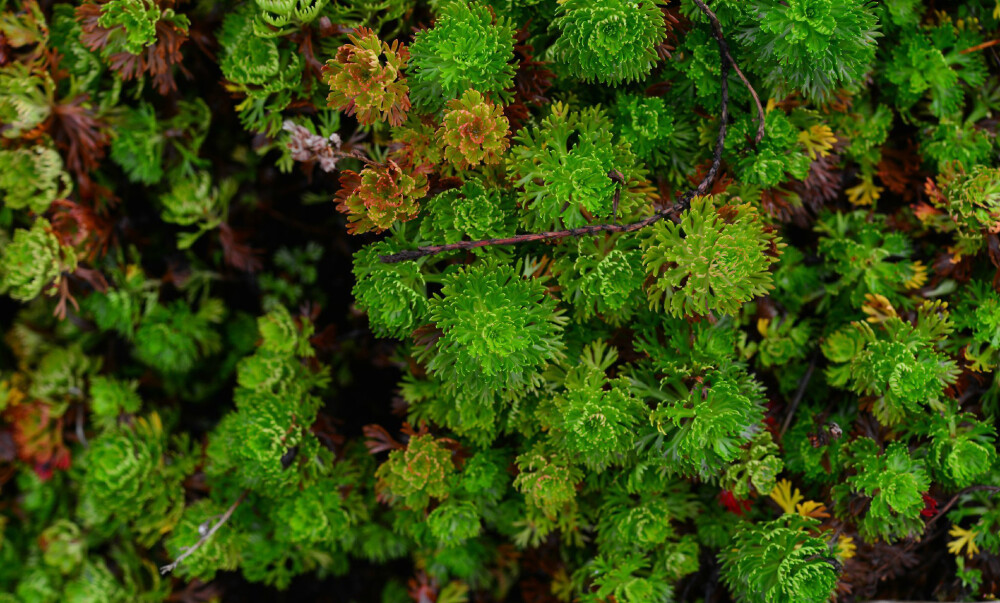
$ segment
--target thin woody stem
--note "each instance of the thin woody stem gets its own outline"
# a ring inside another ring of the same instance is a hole
[[[991,47],[1000,44],[1000,39],[995,39],[988,41],[960,51],[960,54],[967,54]]]
[[[715,14],[706,6],[702,0],[693,0],[708,18],[712,26],[714,34],[719,44],[721,52],[724,56],[723,62],[728,61],[729,66],[733,69],[749,92],[756,106],[758,115],[758,128],[753,142],[754,146],[761,141],[765,133],[765,110],[756,91],[751,85],[733,58],[725,41],[720,24]],[[721,77],[726,78],[725,71]]]
[[[720,49],[721,67],[720,92],[721,106],[719,128],[710,169],[697,187],[688,191],[673,204],[640,221],[627,224],[596,224],[566,230],[524,234],[510,237],[461,242],[443,245],[427,246],[379,257],[384,263],[394,263],[456,250],[469,250],[488,246],[509,245],[607,233],[626,233],[640,230],[668,217],[681,213],[688,208],[693,197],[707,195],[717,178],[720,170],[727,130],[729,95],[728,83],[729,69],[733,68],[750,92],[757,106],[759,123],[755,143],[760,141],[764,133],[764,110],[757,94],[733,60],[717,17],[702,0],[692,0],[710,20],[714,36]]]
[[[160,567],[160,571],[161,575],[165,575],[173,571],[186,558],[192,554],[205,544],[229,519],[248,494],[250,490],[244,490],[239,496],[214,525],[193,545],[185,549],[177,559],[170,564]]]
[[[366,165],[377,167],[383,165],[378,162],[372,160],[365,155],[364,152],[357,148],[355,148],[349,151],[333,150],[334,154],[341,158],[352,158],[357,159]]]
[[[779,438],[784,436],[785,432],[787,431],[794,416],[797,408],[803,398],[807,386],[816,367],[817,359],[814,355],[808,367],[806,372],[802,378],[792,400],[788,413],[783,423],[779,434]]]
[[[962,490],[957,493],[939,510],[937,514],[928,521],[925,525],[925,531],[941,517],[945,515],[958,500],[961,496],[977,491],[983,491],[1000,492],[1000,487],[985,485],[973,485]]]
[[[995,493],[1000,492],[1000,487],[985,485],[974,485],[965,488],[954,495],[924,526],[924,534],[928,533],[930,528],[935,522],[946,514],[958,501],[963,496],[972,492],[981,491],[989,491]],[[903,550],[905,552],[912,550],[920,541],[911,539],[906,545]]]

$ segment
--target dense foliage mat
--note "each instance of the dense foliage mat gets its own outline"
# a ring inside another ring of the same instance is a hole
[[[1000,55],[1000,4],[992,0],[430,0],[0,0],[0,603],[204,601],[475,602],[861,601],[876,598],[971,600],[1000,595],[1000,481],[996,427],[1000,407]]]

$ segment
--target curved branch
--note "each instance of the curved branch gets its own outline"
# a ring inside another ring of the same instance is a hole
[[[958,500],[962,496],[969,493],[977,491],[983,491],[1000,492],[1000,487],[985,485],[973,485],[962,490],[955,494],[944,507],[941,508],[936,515],[929,520],[925,525],[925,532],[936,520],[945,515]]]
[[[702,0],[692,0],[708,18],[712,26],[714,34],[720,46],[720,51],[724,56],[723,62],[728,62],[749,92],[755,104],[758,115],[758,129],[753,142],[754,146],[762,140],[765,132],[765,110],[757,93],[733,58],[723,35],[721,27],[716,15],[706,6]],[[722,78],[727,77],[724,72]]]
[[[721,64],[720,95],[721,102],[720,123],[711,166],[708,172],[697,187],[688,191],[673,204],[640,221],[628,224],[598,224],[565,230],[525,234],[504,238],[488,239],[422,247],[379,257],[384,263],[394,263],[456,250],[469,250],[488,246],[508,245],[606,233],[627,233],[639,230],[686,210],[694,197],[707,194],[717,179],[720,170],[727,129],[729,96],[728,79],[730,67],[736,72],[749,91],[757,106],[759,123],[755,143],[760,141],[764,134],[764,110],[756,92],[732,58],[717,17],[702,0],[692,0],[708,18],[720,51]]]

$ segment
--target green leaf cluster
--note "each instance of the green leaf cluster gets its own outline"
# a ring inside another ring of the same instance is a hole
[[[314,599],[317,588],[343,601],[535,601],[627,602],[987,599],[1000,581],[1000,468],[997,461],[1000,370],[1000,63],[994,60],[1000,9],[993,1],[694,0],[198,0],[0,0],[0,601],[15,603]]]

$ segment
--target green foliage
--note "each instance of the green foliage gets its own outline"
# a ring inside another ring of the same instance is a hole
[[[922,404],[936,409],[941,407],[944,389],[956,380],[957,372],[955,362],[946,356],[940,348],[940,342],[952,330],[948,313],[936,305],[927,302],[920,308],[917,325],[912,325],[895,316],[879,321],[877,331],[867,322],[858,321],[829,336],[822,346],[823,353],[833,364],[826,372],[831,385],[848,388],[856,393],[873,397],[872,412],[882,425],[894,426],[909,416],[916,416],[923,412]]]
[[[868,0],[790,0],[784,3],[773,0],[756,0],[753,5],[754,26],[745,28],[739,36],[753,59],[755,68],[778,97],[798,90],[808,98],[821,101],[830,99],[838,88],[856,88],[873,61],[879,34],[877,19]]]
[[[484,4],[465,0],[449,0],[440,7],[433,27],[417,32],[410,47],[412,70],[411,97],[416,105],[430,109],[440,109],[445,101],[462,96],[465,91],[474,89],[496,101],[508,101],[511,97],[508,89],[513,85],[514,67],[508,63],[513,59],[514,30],[511,23],[502,17],[495,18]]]
[[[646,301],[640,289],[645,275],[642,264],[642,255],[637,237],[620,237],[603,240],[592,238],[580,238],[575,248],[557,258],[554,268],[563,291],[562,298],[573,305],[575,318],[585,320],[599,314],[610,323],[626,319],[644,305]]]
[[[669,161],[671,148],[675,146],[679,134],[675,116],[661,97],[646,97],[630,94],[621,94],[617,97],[616,108],[617,117],[614,122],[617,136],[621,139],[630,141],[633,152],[641,159],[655,165],[666,165]]]
[[[550,518],[567,511],[567,506],[575,502],[576,494],[576,485],[583,477],[582,471],[574,467],[568,457],[563,453],[547,451],[539,445],[517,457],[516,464],[519,472],[514,481],[515,488],[523,494],[528,505],[536,509],[545,516]]]
[[[829,599],[837,583],[837,572],[828,557],[829,552],[826,540],[810,534],[810,529],[816,527],[816,521],[794,515],[786,515],[778,519],[758,524],[742,523],[733,537],[734,545],[720,553],[723,578],[740,601],[765,601],[769,603],[800,601],[820,603]]]
[[[569,369],[565,378],[566,392],[554,400],[554,419],[550,427],[550,437],[558,442],[559,448],[572,454],[575,460],[593,471],[602,471],[609,465],[620,465],[633,447],[635,429],[644,417],[644,407],[630,391],[628,380],[623,378],[612,380],[606,379],[605,370],[613,364],[618,356],[613,348],[609,349],[601,340],[584,349],[581,364]]]
[[[216,304],[205,303],[197,312],[193,312],[190,306],[179,300],[167,305],[158,305],[141,320],[135,335],[136,345],[134,353],[137,360],[168,374],[183,374],[192,370],[200,358],[218,349],[219,343],[218,334],[212,329],[212,323],[219,321],[218,311],[222,309]]]
[[[279,502],[276,508],[276,524],[287,526],[287,531],[282,534],[282,538],[292,543],[300,543],[311,544],[334,540],[340,534],[346,530],[351,522],[351,518],[344,508],[340,493],[335,490],[329,491],[318,484],[314,484]]]
[[[28,209],[36,213],[43,213],[53,201],[67,197],[72,189],[70,178],[64,170],[61,157],[54,149],[39,146],[29,149],[0,150],[0,203],[13,210]]]
[[[763,224],[756,210],[749,204],[716,206],[714,198],[703,197],[692,200],[691,206],[682,216],[679,224],[661,220],[651,229],[649,237],[643,241],[644,253],[643,259],[649,279],[648,288],[651,306],[662,306],[664,310],[675,316],[708,314],[713,312],[736,313],[742,303],[764,294],[773,286],[768,266],[777,261],[779,242],[772,229]]]
[[[183,249],[190,247],[201,234],[216,228],[222,223],[227,213],[229,203],[237,191],[237,183],[232,180],[224,180],[217,186],[213,186],[210,173],[198,171],[189,177],[178,177],[170,191],[160,198],[163,209],[161,215],[164,222],[185,226],[198,226],[198,231],[186,232],[178,237],[177,244],[178,248]]]
[[[429,302],[430,319],[440,334],[432,346],[420,355],[431,374],[461,387],[467,396],[488,399],[494,394],[515,394],[535,385],[545,364],[562,357],[560,332],[565,321],[554,300],[537,281],[520,278],[511,267],[487,263],[458,271],[445,277],[440,295],[435,295]]]
[[[0,528],[0,603],[308,600],[319,589],[345,601],[512,601],[651,602],[990,599],[1000,581],[1000,480],[996,428],[1000,410],[1000,166],[996,153],[1000,76],[995,54],[1000,5],[991,1],[735,0],[694,0],[245,0],[83,0],[62,3],[0,0]]]
[[[417,266],[411,262],[402,262],[392,265],[383,264],[378,256],[395,251],[390,245],[383,243],[367,247],[355,255],[354,273],[356,281],[353,293],[360,308],[366,311],[372,328],[380,334],[403,337],[410,333],[427,313],[426,283]]]
[[[639,323],[640,329],[635,344],[637,350],[649,357],[649,361],[659,375],[669,375],[673,378],[692,378],[701,376],[708,372],[727,368],[736,360],[737,344],[737,329],[732,319],[724,316],[715,322],[703,321],[690,321],[665,315],[647,312]],[[657,389],[665,389],[658,382]],[[686,387],[682,390],[687,393]]]
[[[43,559],[46,565],[56,568],[62,574],[70,574],[83,560],[86,549],[82,540],[80,527],[68,520],[60,520],[47,527],[42,533],[41,538],[47,543]]]
[[[315,389],[324,386],[327,380],[324,376],[314,374],[296,358],[311,357],[312,351],[306,342],[309,325],[300,327],[282,306],[257,320],[262,341],[254,354],[241,360],[237,368],[237,388],[234,393],[235,411],[224,418],[217,427],[208,447],[214,464],[207,471],[214,475],[231,475],[242,487],[251,489],[263,496],[276,497],[282,489],[313,481],[319,463],[328,453],[308,429],[320,405]]]
[[[911,241],[905,233],[887,228],[884,215],[878,214],[870,215],[860,210],[849,213],[827,214],[815,227],[820,234],[819,251],[836,280],[825,286],[829,295],[844,294],[852,307],[859,307],[864,301],[866,295],[881,295],[893,302],[900,300],[906,291],[921,286],[926,278],[926,269],[921,262],[908,259],[913,253]]]
[[[51,226],[44,218],[38,218],[29,229],[17,229],[11,241],[0,249],[0,292],[6,293],[16,300],[27,301],[39,296],[45,288],[57,284],[64,270],[72,271],[75,266],[75,255],[62,245],[51,231]]]
[[[761,337],[760,341],[748,344],[746,351],[756,353],[757,362],[763,367],[767,368],[787,365],[793,361],[803,359],[813,330],[808,322],[797,323],[790,319],[780,320],[765,319],[758,319],[757,330]]]
[[[784,457],[788,470],[804,476],[808,482],[827,483],[838,479],[845,465],[847,438],[830,436],[830,431],[834,426],[838,429],[853,423],[853,413],[842,412],[834,416],[826,416],[820,409],[803,404],[798,410],[800,419],[793,424],[783,437]],[[825,441],[819,439],[822,434]]]
[[[142,269],[134,264],[129,264],[116,283],[117,287],[109,290],[104,294],[96,293],[86,298],[83,306],[92,316],[99,329],[103,331],[114,331],[128,338],[134,337],[135,330],[143,315],[154,307],[158,296],[156,292],[157,283],[148,280]]]
[[[122,121],[123,130],[120,135],[114,139],[111,149],[111,157],[125,169],[130,179],[149,184],[157,182],[162,178],[162,160],[163,146],[158,139],[157,119],[151,106],[143,105],[138,110],[129,110]]]
[[[111,0],[101,6],[101,15],[97,21],[100,26],[111,31],[107,46],[109,54],[122,50],[134,55],[140,54],[145,48],[154,44],[157,39],[156,24],[162,18],[174,17],[172,9],[165,13],[154,0]],[[180,16],[173,19],[186,28],[188,22],[186,17]]]
[[[99,56],[90,50],[81,40],[82,28],[75,18],[74,7],[69,4],[60,4],[52,7],[52,18],[49,26],[50,32],[50,44],[62,54],[61,66],[69,72],[73,88],[82,88],[91,89],[96,87],[104,70]]]
[[[299,60],[292,57],[290,53],[279,53],[279,43],[273,38],[255,36],[253,26],[253,18],[249,9],[234,11],[227,16],[218,35],[224,51],[219,64],[226,78],[237,84],[257,85],[266,87],[273,78],[279,81],[270,83],[271,87],[281,90],[294,86],[300,74]],[[285,81],[286,76],[293,78]]]
[[[448,500],[438,507],[427,516],[428,526],[433,536],[441,543],[447,545],[460,544],[468,539],[478,536],[481,530],[479,515],[474,504],[466,501]]]
[[[996,530],[1000,516],[1000,507],[996,504],[996,500],[987,493],[973,492],[966,499],[966,505],[953,510],[948,513],[948,519],[955,524],[970,524],[969,529],[974,533],[974,544],[995,555],[1000,548],[1000,537]],[[963,557],[958,557],[956,561],[964,561]],[[970,517],[975,519],[972,521],[966,521]],[[960,568],[965,564],[959,564]]]
[[[115,579],[114,575],[106,565],[100,562],[96,563],[88,562],[81,570],[78,577],[66,583],[64,590],[65,600],[77,603],[88,603],[94,601],[107,601],[111,602],[126,601],[128,597],[127,592]]]
[[[669,601],[673,593],[666,575],[658,567],[650,573],[648,561],[639,556],[628,556],[621,560],[612,561],[606,557],[598,556],[591,562],[591,566],[587,568],[592,574],[595,587],[580,600],[594,602],[603,601],[612,596],[615,600],[630,603],[637,603],[641,601]]]
[[[665,37],[664,16],[656,2],[628,0],[610,0],[597,4],[583,0],[567,0],[560,3],[553,25],[560,33],[548,52],[574,76],[585,81],[617,84],[641,79],[650,72],[657,59],[656,47]]]
[[[622,217],[634,215],[643,197],[630,188],[645,175],[636,165],[636,160],[628,145],[616,144],[607,115],[597,107],[581,112],[570,111],[568,104],[554,104],[550,115],[541,121],[539,128],[523,128],[514,137],[516,145],[511,148],[508,171],[519,187],[524,187],[519,197],[529,211],[522,218],[525,226],[533,228],[563,227],[570,228],[584,225],[590,217],[610,218],[614,211],[613,202],[617,185],[608,175],[614,169],[622,174],[626,184],[620,194],[618,212]]]
[[[664,452],[676,472],[688,476],[698,476],[704,479],[711,479],[740,456],[742,446],[753,439],[763,418],[763,402],[759,386],[745,377],[722,375],[708,384],[695,386],[686,397],[673,401],[662,401],[650,414],[650,420],[655,428],[667,441]]]
[[[134,532],[139,542],[155,542],[161,534],[173,528],[183,510],[184,500],[182,482],[194,468],[185,440],[175,443],[176,449],[171,450],[159,416],[154,413],[147,418],[138,418],[131,428],[112,428],[93,441],[86,457],[86,472],[83,479],[79,512],[86,526],[91,527],[121,522]]]
[[[251,4],[244,4],[227,14],[217,35],[220,46],[219,67],[229,83],[227,87],[230,91],[246,96],[237,107],[241,121],[248,129],[274,136],[280,131],[283,120],[281,112],[302,94],[301,88],[305,75],[305,61],[287,38],[274,36],[266,30],[262,31]]]
[[[4,138],[16,138],[32,130],[44,121],[50,115],[52,97],[54,93],[54,84],[47,72],[33,70],[21,62],[13,62],[0,68],[0,123],[4,124],[3,134]]]
[[[74,345],[70,347],[57,347],[45,351],[38,359],[28,393],[34,397],[56,404],[74,399],[81,395],[87,375],[97,366],[84,354],[79,346]]]
[[[955,252],[964,255],[973,255],[983,249],[986,234],[997,230],[1000,213],[1000,171],[977,164],[969,174],[959,165],[952,165],[938,177],[939,190],[935,187],[930,190],[931,208],[927,207],[917,214],[921,221],[937,231],[952,234],[955,239]]]
[[[292,248],[282,247],[274,254],[274,263],[283,273],[261,275],[261,286],[268,293],[262,301],[263,309],[271,310],[282,304],[294,306],[305,298],[308,292],[321,298],[321,293],[313,293],[318,279],[317,265],[324,255],[324,249],[313,241],[302,247]]]
[[[808,174],[811,162],[811,156],[803,146],[800,135],[790,119],[780,112],[771,110],[765,118],[765,137],[755,151],[738,160],[737,166],[741,181],[763,188],[772,188],[787,180],[803,180]],[[748,118],[735,126],[737,133],[743,131],[748,135],[752,135],[751,120]]]
[[[152,105],[142,103],[136,108],[128,108],[121,117],[111,147],[110,157],[124,169],[130,180],[149,185],[159,183],[166,173],[191,176],[196,166],[205,164],[196,157],[207,134],[211,114],[207,105],[199,99],[193,102],[181,101],[178,105],[179,112],[168,120],[158,115]]]
[[[930,465],[937,478],[949,487],[957,489],[971,486],[978,480],[986,478],[997,461],[995,428],[977,419],[973,415],[966,413],[960,414],[946,413],[933,416],[929,432],[932,442],[929,458]]]
[[[749,497],[751,489],[761,494],[770,492],[774,489],[778,476],[784,469],[778,446],[774,442],[770,432],[762,431],[756,435],[752,441],[741,449],[740,456],[727,467],[721,482],[725,489],[733,493],[736,498],[745,499]]]
[[[294,24],[298,26],[307,25],[319,17],[329,0],[254,0],[261,10],[260,17],[266,23],[276,28],[280,29],[290,24]]]
[[[647,553],[661,551],[665,553],[675,547],[680,550],[672,552],[678,556],[697,554],[697,545],[687,537],[678,535],[677,525],[693,517],[701,510],[683,481],[647,480],[640,491],[616,487],[610,490],[601,509],[601,515],[597,526],[599,547],[604,554],[617,556],[624,552],[631,551]],[[677,563],[664,564],[664,568],[683,575],[694,569],[689,560],[677,559]],[[666,562],[672,555],[668,554],[661,558]]]
[[[848,135],[849,143],[845,150],[846,154],[865,166],[877,164],[881,157],[880,147],[886,142],[893,121],[893,113],[885,104],[879,104],[874,106],[870,103],[866,102],[849,113],[839,114],[834,116],[837,131]]]
[[[991,370],[996,367],[998,362],[997,351],[1000,347],[1000,293],[994,290],[990,284],[980,281],[972,281],[968,285],[953,315],[954,324],[957,329],[971,331],[971,338],[963,352],[964,357],[970,361],[972,370],[979,371]]]
[[[208,581],[213,579],[217,571],[233,570],[237,567],[238,555],[237,545],[231,531],[223,531],[189,556],[178,570],[178,575],[194,577]],[[209,525],[226,510],[215,505],[209,499],[203,499],[195,503],[187,506],[166,543],[166,548],[175,556],[181,554],[181,543],[193,543],[198,541],[205,529],[201,526]]]
[[[893,68],[884,75],[895,87],[898,93],[894,97],[897,107],[906,111],[923,98],[930,98],[929,109],[935,117],[944,118],[960,115],[964,103],[965,89],[961,84],[972,86],[981,86],[986,78],[986,71],[981,56],[963,53],[966,48],[982,43],[982,37],[971,29],[958,29],[949,23],[942,23],[936,27],[906,29],[902,35],[902,41],[892,49],[891,61]]]
[[[929,488],[930,478],[922,463],[911,456],[904,445],[900,442],[892,443],[882,452],[873,440],[866,438],[859,438],[852,443],[847,466],[856,472],[835,488],[834,493],[838,515],[846,515],[847,498],[852,495],[869,497],[870,501],[867,511],[858,524],[859,533],[867,540],[881,539],[891,542],[895,540],[919,535],[924,530],[920,512],[926,507],[922,494]]]
[[[928,159],[934,161],[938,170],[944,171],[948,165],[956,162],[969,166],[987,162],[993,149],[994,139],[990,134],[981,130],[970,123],[943,119],[940,123],[927,127],[922,133],[922,146]]]
[[[426,212],[420,226],[420,237],[429,240],[439,240],[446,243],[453,243],[467,238],[474,240],[514,235],[515,226],[512,222],[514,204],[512,198],[503,192],[491,187],[479,179],[469,179],[458,189],[451,189],[434,196],[425,203]]]
[[[102,418],[115,419],[122,414],[134,414],[138,412],[142,402],[136,390],[138,384],[134,381],[130,383],[103,376],[98,376],[90,380],[89,392],[94,413]]]
[[[411,439],[404,450],[396,450],[390,453],[388,461],[380,466],[376,474],[379,489],[384,495],[406,507],[419,510],[426,508],[432,498],[441,500],[448,497],[450,490],[449,483],[454,477],[454,466],[452,462],[452,452],[430,435],[418,435]],[[430,524],[433,532],[435,523],[450,520],[440,516]]]

